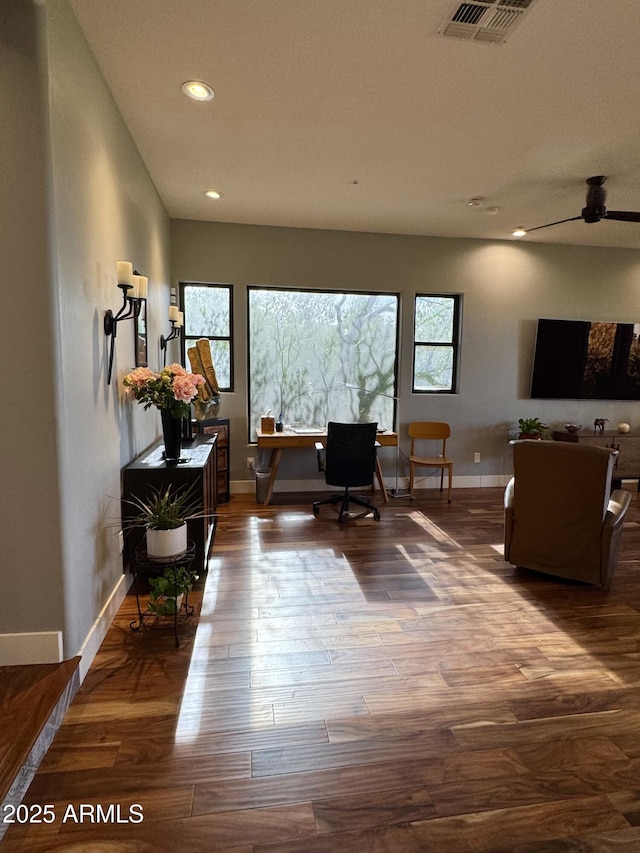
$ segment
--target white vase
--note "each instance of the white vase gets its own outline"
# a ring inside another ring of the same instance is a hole
[[[180,527],[168,530],[147,529],[146,533],[147,555],[150,560],[162,561],[183,554],[187,549],[187,525],[185,523]]]

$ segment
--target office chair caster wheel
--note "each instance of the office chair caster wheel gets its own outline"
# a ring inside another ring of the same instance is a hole
[[[318,507],[314,505],[312,508],[314,517],[319,515],[319,507]]]
[[[379,511],[376,510],[373,515],[374,519],[374,520],[379,521],[380,519],[380,515]]]

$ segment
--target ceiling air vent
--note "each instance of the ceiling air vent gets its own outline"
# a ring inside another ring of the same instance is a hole
[[[438,31],[439,35],[492,44],[502,44],[524,17],[537,0],[467,0],[466,2],[456,3]]]

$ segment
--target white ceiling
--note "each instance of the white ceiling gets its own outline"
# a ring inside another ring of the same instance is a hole
[[[451,0],[70,0],[75,13],[171,217],[228,222],[441,236],[507,239],[516,225],[531,227],[579,214],[585,202],[586,177],[607,174],[608,205],[611,209],[640,211],[640,3],[636,0],[538,0],[504,44],[495,46],[441,37],[437,30],[456,4]],[[542,230],[526,237],[525,241],[640,248],[640,224],[580,221]],[[181,84],[188,79],[206,80],[216,90],[213,102],[193,103],[181,93]],[[202,195],[211,186],[223,191],[224,198],[214,203]],[[471,197],[485,198],[482,207],[468,207]],[[500,207],[500,213],[487,215],[486,207]]]

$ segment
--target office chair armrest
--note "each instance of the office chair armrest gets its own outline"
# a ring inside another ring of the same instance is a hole
[[[324,463],[324,452],[325,448],[322,442],[315,442],[315,447],[317,459],[318,469],[320,472],[324,472],[325,468]]]

